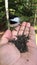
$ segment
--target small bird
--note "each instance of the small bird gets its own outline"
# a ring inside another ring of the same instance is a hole
[[[10,14],[9,15],[10,24],[17,24],[15,23],[19,24],[20,22],[20,17]]]

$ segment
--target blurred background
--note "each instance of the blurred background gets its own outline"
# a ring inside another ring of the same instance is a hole
[[[36,36],[36,44],[37,42],[37,0],[10,0],[8,1],[9,5],[9,13],[11,13],[13,15],[19,16],[20,18],[20,22],[27,21],[25,22],[30,22],[33,27],[34,25]],[[5,4],[5,0],[0,0],[0,38],[3,33],[7,28],[7,20],[6,15]]]

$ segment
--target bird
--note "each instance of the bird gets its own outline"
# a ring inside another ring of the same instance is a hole
[[[19,17],[15,15],[9,14],[9,18],[10,24],[17,24],[15,23],[19,24],[20,22],[20,17]]]

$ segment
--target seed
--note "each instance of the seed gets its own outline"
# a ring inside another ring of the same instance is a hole
[[[22,36],[17,36],[17,40],[14,40],[16,39],[9,41],[11,42],[15,44],[15,45],[21,53],[29,51],[28,50],[27,43],[29,39],[29,36],[26,37],[25,35],[20,35]]]

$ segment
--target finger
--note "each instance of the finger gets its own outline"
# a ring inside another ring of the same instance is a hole
[[[24,29],[26,24],[26,22],[23,22],[20,27],[20,24],[19,26],[15,28],[16,29],[12,31],[12,39],[17,39],[17,37],[15,36],[22,35]]]
[[[28,36],[30,28],[30,23],[27,23],[26,27],[24,31],[24,35]]]
[[[30,30],[30,35],[29,33],[30,41],[31,39],[34,43],[36,38],[35,37],[35,32],[34,27],[31,27]]]
[[[26,22],[23,22],[18,33],[18,35],[22,35],[24,31],[26,24]]]
[[[17,39],[17,37],[16,37],[20,28],[20,25],[18,25],[12,32],[12,39]]]
[[[33,47],[34,46],[35,48],[36,42],[35,32],[34,27],[31,26],[30,29],[29,38],[30,38],[28,43],[27,44]]]
[[[9,30],[7,30],[2,37],[0,41],[0,45],[6,44],[9,40],[11,37],[11,31]]]

